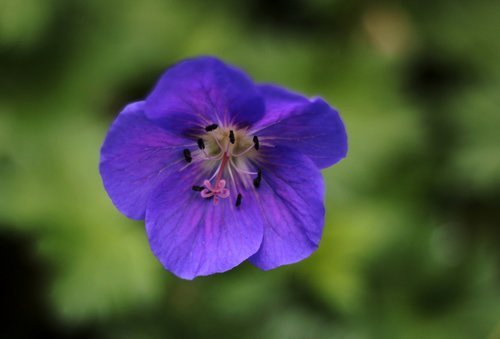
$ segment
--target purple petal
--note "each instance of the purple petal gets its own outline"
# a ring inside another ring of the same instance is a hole
[[[160,127],[154,124],[145,117],[143,112],[144,102],[138,102],[129,105],[123,110],[113,123],[101,149],[100,171],[105,188],[114,204],[123,214],[133,219],[144,219],[146,204],[152,191],[169,171],[170,167],[174,164],[184,161],[182,151],[189,144],[194,148],[195,144],[185,139],[173,136]]]
[[[322,99],[315,99],[311,101],[299,95],[273,85],[259,85],[259,89],[264,98],[266,106],[266,114],[264,118],[252,127],[252,133],[257,134],[262,141],[266,141],[274,145],[284,145],[309,156],[319,168],[325,168],[334,164],[346,156],[347,150],[347,137],[345,127],[337,111],[332,108]]]
[[[167,270],[184,279],[192,279],[197,276],[202,276],[226,271],[236,266],[248,258],[258,250],[262,240],[263,230],[262,218],[257,204],[248,204],[242,203],[239,207],[235,207],[236,192],[232,190],[230,198],[220,199],[218,205],[214,206],[212,199],[201,198],[200,193],[192,190],[192,185],[200,185],[208,175],[198,163],[192,166],[182,171],[173,172],[153,193],[148,204],[146,215],[146,229],[151,248],[153,252]]]
[[[264,103],[252,81],[244,72],[213,57],[199,57],[181,62],[170,68],[161,78],[155,88],[146,101],[146,114],[150,119],[159,120],[170,130],[176,130],[180,132],[189,132],[214,123],[221,124],[233,123],[243,127],[248,126],[259,120],[264,115]]]
[[[296,262],[308,257],[318,246],[322,233],[325,212],[323,203],[324,195],[324,186],[322,177],[319,170],[309,157],[286,148],[277,147],[271,150],[265,150],[268,154],[262,165],[262,182],[257,191],[264,221],[264,235],[261,247],[257,253],[250,258],[251,263],[264,270],[272,269],[279,266]]]

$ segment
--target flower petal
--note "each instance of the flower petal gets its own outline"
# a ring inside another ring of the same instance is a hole
[[[278,147],[271,150],[266,150],[268,156],[262,164],[262,179],[261,184],[257,191],[264,221],[264,237],[259,251],[250,258],[250,262],[264,270],[272,269],[279,266],[296,262],[308,257],[318,246],[321,238],[324,222],[324,185],[320,171],[310,158],[304,155],[285,148]]]
[[[266,107],[266,114],[264,118],[252,127],[252,132],[258,135],[261,140],[265,140],[274,145],[284,145],[309,156],[319,168],[325,168],[334,164],[346,156],[347,150],[347,137],[345,127],[337,111],[329,106],[325,101],[319,98],[311,101],[299,95],[273,85],[260,85],[258,87],[265,101]]]
[[[264,115],[264,103],[252,81],[244,72],[213,57],[200,57],[180,62],[166,71],[146,101],[146,114],[150,119],[159,120],[170,130],[189,133],[190,129],[204,127],[211,124],[234,123],[242,127],[248,126],[259,120]]]
[[[120,114],[113,123],[101,149],[100,171],[104,186],[114,204],[123,214],[133,219],[144,219],[146,204],[151,192],[168,172],[169,167],[184,160],[182,150],[189,145],[194,148],[195,143],[180,137],[173,136],[163,129],[150,121],[145,117],[143,112],[144,102],[137,102],[127,106]]]
[[[192,186],[201,183],[208,175],[198,163],[190,168],[172,173],[153,193],[149,201],[146,213],[146,229],[151,248],[153,252],[167,270],[184,279],[192,279],[197,276],[202,276],[226,271],[238,265],[257,251],[262,241],[263,229],[262,218],[257,204],[242,204],[239,208],[235,206],[236,193],[231,192],[231,196],[225,199],[219,196],[218,204],[214,205],[213,198],[201,198],[200,193],[192,190]]]

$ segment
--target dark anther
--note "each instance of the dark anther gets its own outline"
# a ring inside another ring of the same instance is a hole
[[[192,186],[193,191],[200,192],[205,188],[201,186],[198,186],[194,185],[196,186]]]
[[[258,177],[254,179],[253,182],[254,186],[257,188],[260,186],[261,178],[262,177]]]
[[[260,144],[259,145],[259,140],[257,136],[254,136],[253,138],[254,146],[256,150],[259,150]]]
[[[233,130],[230,130],[229,137],[229,139],[232,145],[233,144],[235,143],[235,138]]]
[[[204,150],[202,149],[206,149],[205,148],[204,140],[201,138],[200,137],[197,141],[197,142],[199,149]]]
[[[258,169],[257,172],[257,176],[253,181],[254,186],[257,188],[261,185],[260,184],[262,177],[262,173],[261,169]]]
[[[240,194],[237,195],[236,203],[236,207],[239,207],[241,205],[242,195]]]
[[[186,162],[190,163],[192,161],[192,157],[190,152],[189,149],[184,149],[183,152],[183,154],[185,158]]]
[[[208,132],[212,131],[218,128],[218,125],[216,124],[212,124],[207,126],[206,125],[205,130]]]

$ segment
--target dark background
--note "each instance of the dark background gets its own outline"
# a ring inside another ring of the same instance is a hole
[[[5,314],[0,319],[1,338],[294,338],[500,338],[500,62],[500,1],[400,1],[292,0],[264,1],[98,0],[76,1],[48,0],[0,0],[0,301]],[[118,213],[103,190],[98,171],[99,149],[110,123],[123,106],[146,96],[164,69],[183,58],[204,54],[215,55],[246,70],[256,81],[277,83],[310,96],[320,95],[340,110],[348,130],[350,148],[347,159],[324,172],[327,184],[327,220],[320,250],[299,264],[263,272],[246,263],[227,273],[184,282],[164,271],[149,249],[142,222],[132,222]]]

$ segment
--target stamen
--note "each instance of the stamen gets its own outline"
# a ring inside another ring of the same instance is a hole
[[[232,160],[231,158],[230,162],[232,166],[233,166],[236,171],[243,174],[254,175],[259,174],[256,172],[249,171],[239,168]],[[230,166],[229,168],[231,168]]]
[[[220,163],[218,167],[217,166],[217,170],[214,173],[208,180],[211,181],[216,177],[221,167],[222,163]]]
[[[184,149],[183,152],[184,157],[186,161],[186,162],[191,163],[192,159],[191,152],[190,153],[189,149]]]
[[[197,141],[198,146],[200,150],[204,150],[205,148],[204,140],[201,138],[200,137]]]
[[[257,176],[253,181],[254,186],[257,188],[259,187],[261,182],[262,176],[262,171],[259,169],[258,168]]]
[[[235,179],[232,172],[231,168],[231,164],[232,162],[230,159],[230,163],[229,166],[227,166],[230,177],[233,184],[233,186],[236,190],[236,184]]]
[[[219,154],[215,156],[209,156],[207,152],[205,151],[207,150],[202,150],[205,156],[207,156],[202,160],[219,160],[223,157],[224,153],[225,152],[222,152]]]
[[[229,139],[232,145],[233,144],[235,143],[235,138],[233,130],[230,130],[229,137]]]
[[[258,151],[260,146],[258,137],[256,136],[254,136],[253,139],[255,149]]]
[[[239,207],[241,205],[242,195],[239,193],[237,196],[236,203],[236,207]]]
[[[254,188],[259,188],[260,184],[260,180],[262,180],[258,177],[254,179],[253,180],[253,185],[256,187]]]
[[[254,186],[257,188],[260,186],[261,178],[262,177],[258,177],[254,179],[253,182]]]
[[[205,130],[208,132],[212,131],[218,128],[218,125],[216,124],[212,124],[207,126],[206,125]]]
[[[247,153],[255,147],[255,145],[252,145],[248,147],[248,148],[241,152],[236,154],[231,155],[236,158],[241,156]]]
[[[204,190],[204,187],[202,186],[198,186],[194,185],[196,186],[192,186],[192,190],[198,192],[200,192]]]

